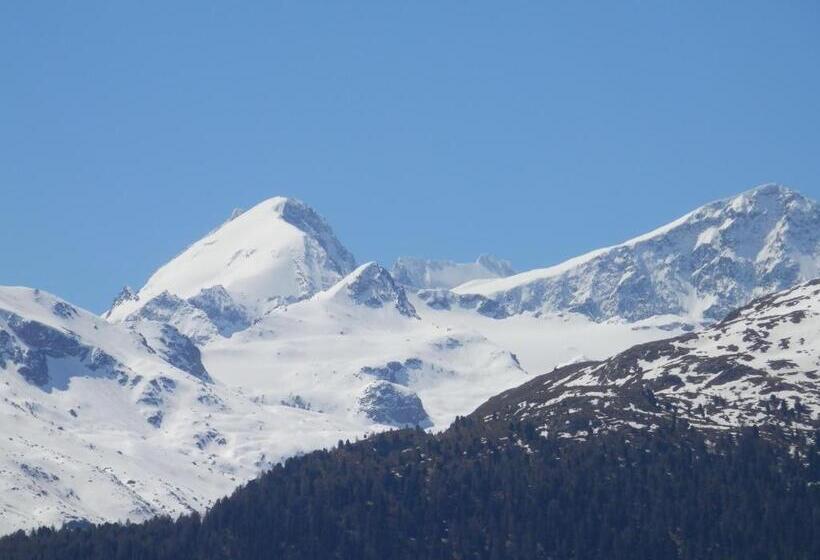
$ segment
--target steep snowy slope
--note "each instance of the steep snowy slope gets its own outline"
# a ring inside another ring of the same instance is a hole
[[[536,419],[542,426],[542,430],[568,437],[584,437],[601,430],[628,428],[650,429],[661,418],[677,418],[703,429],[720,430],[753,425],[766,426],[783,437],[804,437],[820,427],[820,314],[820,280],[814,280],[794,288],[759,298],[705,330],[669,339],[638,345],[601,362],[586,362],[559,368],[492,399],[476,411],[475,415],[488,421],[507,422],[515,418]]]
[[[143,288],[135,294],[126,289],[106,316],[113,321],[121,321],[150,305],[155,297],[176,298],[170,311],[165,304],[160,306],[170,315],[177,315],[176,321],[198,323],[197,329],[203,329],[201,317],[194,317],[198,312],[207,316],[219,331],[221,326],[232,332],[247,326],[248,316],[254,317],[275,306],[303,299],[331,286],[355,268],[354,258],[335,237],[330,227],[323,218],[302,202],[284,197],[276,197],[264,201],[246,212],[237,213],[227,222],[193,245],[154,273]],[[220,311],[229,310],[227,319]]]
[[[195,346],[172,327],[158,323],[143,323],[146,338],[37,290],[0,287],[0,424],[5,428],[0,443],[0,532],[83,519],[94,521],[131,519],[138,520],[162,513],[175,514],[203,508],[278,459],[363,433],[368,422],[333,418],[293,407],[260,405],[239,392],[212,381]]]
[[[440,307],[471,298],[483,306],[485,314],[500,317],[527,312],[574,311],[598,321],[617,318],[633,321],[664,314],[682,315],[694,320],[718,321],[729,311],[759,295],[786,288],[815,277],[820,270],[820,206],[790,189],[775,185],[764,185],[732,198],[706,205],[661,228],[616,246],[595,251],[550,268],[535,270],[500,279],[471,281],[455,288],[452,292],[427,294],[427,298]]]
[[[508,261],[498,259],[490,255],[480,255],[474,263],[458,263],[451,261],[430,260],[410,257],[400,257],[392,266],[391,273],[397,282],[413,290],[428,289],[449,289],[473,280],[482,279],[507,277],[515,273]]]
[[[492,343],[476,332],[456,329],[421,320],[404,292],[386,270],[373,262],[361,266],[333,287],[306,300],[273,310],[250,328],[229,338],[215,339],[203,348],[206,367],[218,381],[243,387],[264,402],[283,402],[340,417],[366,417],[376,424],[399,426],[413,424],[444,428],[459,414],[466,414],[491,394],[524,381],[526,376],[513,355]]]

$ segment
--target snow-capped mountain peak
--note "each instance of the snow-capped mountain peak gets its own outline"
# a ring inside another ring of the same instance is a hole
[[[414,290],[429,289],[450,289],[469,281],[478,279],[497,278],[506,277],[516,273],[509,262],[488,254],[483,254],[473,263],[458,263],[451,261],[433,260],[410,257],[399,257],[391,268],[391,273],[397,282]]]
[[[324,293],[317,295],[321,298],[334,299],[343,298],[356,304],[374,308],[386,307],[395,309],[402,315],[418,319],[415,308],[408,300],[404,289],[396,283],[390,273],[381,266],[374,262],[369,262],[362,265]]]
[[[129,292],[119,296],[106,317],[118,322],[131,315],[153,298],[165,292],[186,300],[218,286],[237,304],[255,310],[306,298],[331,286],[355,268],[355,258],[339,241],[326,221],[305,203],[291,198],[272,197],[243,212],[234,212],[229,220],[184,251],[154,273],[137,295]]]
[[[820,270],[820,208],[817,203],[786,187],[768,183],[733,197],[708,204],[664,226],[618,245],[594,251],[549,268],[534,270],[500,279],[476,280],[454,288],[455,294],[480,296],[493,300],[508,314],[527,312],[574,311],[599,321],[614,318],[633,321],[664,314],[684,315],[696,320],[717,321],[730,310],[759,295],[791,286],[814,277]]]

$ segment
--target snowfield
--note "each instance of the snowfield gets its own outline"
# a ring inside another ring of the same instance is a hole
[[[173,367],[137,333],[74,307],[46,293],[24,288],[1,288],[0,293],[0,395],[0,416],[6,435],[0,441],[0,532],[79,520],[144,519],[162,513],[174,514],[203,508],[264,468],[284,457],[335,443],[340,438],[354,437],[366,429],[364,424],[283,405],[259,405],[238,390]]]

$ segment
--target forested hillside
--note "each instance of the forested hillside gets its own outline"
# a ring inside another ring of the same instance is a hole
[[[682,423],[666,423],[654,432],[618,432],[582,441],[542,438],[531,424],[513,423],[501,429],[471,418],[458,420],[450,430],[436,437],[419,430],[395,431],[289,460],[216,504],[203,518],[195,514],[175,521],[163,517],[143,524],[42,529],[27,537],[21,532],[0,540],[0,558],[9,560],[214,559],[443,558],[476,559],[599,558],[640,559],[674,558],[695,559],[820,558],[820,448],[816,443],[799,458],[750,429],[709,442]]]

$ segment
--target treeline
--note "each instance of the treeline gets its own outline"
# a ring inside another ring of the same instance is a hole
[[[652,433],[602,434],[587,441],[550,440],[538,436],[530,424],[511,424],[506,432],[489,434],[479,421],[461,418],[448,432],[435,436],[416,430],[395,431],[289,460],[215,504],[205,516],[189,515],[176,520],[161,518],[137,525],[109,524],[93,527],[18,533],[0,540],[0,558],[7,560],[301,559],[690,559],[820,559],[820,446],[808,450],[809,461],[796,459],[781,446],[769,444],[754,430],[709,442],[697,432],[671,423]]]

